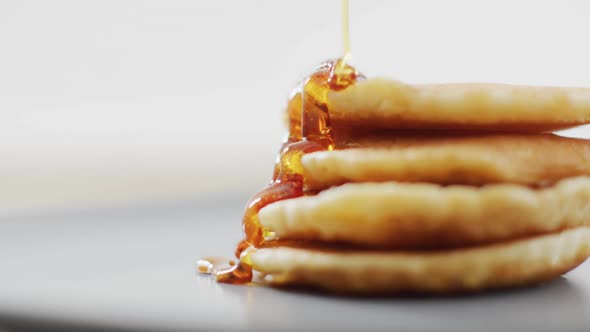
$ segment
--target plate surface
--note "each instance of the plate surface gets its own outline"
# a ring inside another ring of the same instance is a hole
[[[240,217],[247,195],[229,195],[189,201],[104,209],[87,209],[47,215],[13,217],[0,219],[0,327],[57,330],[95,329],[100,330],[174,331],[223,330],[237,331],[328,330],[469,331],[577,331],[590,329],[590,263],[586,263],[560,280],[534,288],[469,296],[441,298],[359,299],[277,290],[264,287],[221,285],[195,273],[195,261],[200,257],[211,255],[229,255],[240,236]]]

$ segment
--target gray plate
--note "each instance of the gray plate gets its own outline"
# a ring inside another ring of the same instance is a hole
[[[590,264],[585,264],[564,278],[540,287],[472,296],[442,298],[368,299],[343,298],[311,293],[275,290],[263,287],[220,285],[205,277],[196,275],[194,263],[200,257],[208,255],[229,255],[239,237],[241,210],[248,195],[236,195],[181,202],[120,208],[80,210],[61,214],[5,218],[0,221],[0,326],[19,330],[165,330],[169,331],[224,330],[243,331],[258,330],[362,330],[429,331],[590,331]]]

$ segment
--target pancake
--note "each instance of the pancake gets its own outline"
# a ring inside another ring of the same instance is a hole
[[[536,284],[553,279],[571,270],[587,259],[590,254],[590,227],[581,227],[559,233],[466,249],[425,252],[372,252],[368,251],[348,252],[341,252],[328,249],[318,250],[282,247],[260,249],[250,254],[254,269],[266,274],[265,281],[276,286],[307,286],[340,293],[366,294],[407,293],[444,293],[469,292]]]
[[[451,84],[429,85],[409,85],[396,81],[384,79],[371,79],[358,83],[340,92],[331,91],[328,96],[331,122],[370,128],[407,129],[453,129],[487,131],[536,132],[552,131],[583,124],[590,122],[590,88],[572,88],[519,86],[499,84]]]
[[[261,209],[259,213],[260,224],[281,239],[296,239],[325,242],[349,243],[373,247],[402,248],[438,248],[462,246],[499,241],[555,231],[566,228],[589,224],[590,203],[590,177],[577,177],[563,180],[548,188],[534,189],[522,185],[501,184],[478,187],[454,185],[444,187],[439,185],[422,183],[398,183],[394,182],[346,184],[323,191],[314,196],[307,196],[275,202]]]
[[[302,163],[308,188],[316,190],[351,182],[378,182],[391,181],[414,182],[427,182],[439,184],[456,184],[479,185],[495,183],[511,183],[536,186],[552,184],[562,179],[575,176],[590,175],[590,140],[568,138],[547,134],[520,135],[516,134],[489,134],[479,135],[437,136],[433,135],[396,137],[396,136],[355,139],[341,150],[316,152],[302,156]]]

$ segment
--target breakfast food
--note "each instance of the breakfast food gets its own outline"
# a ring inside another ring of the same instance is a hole
[[[247,283],[253,280],[276,286],[303,286],[347,294],[447,293],[470,292],[529,285],[551,280],[575,268],[590,256],[590,141],[557,136],[548,132],[590,123],[590,89],[480,84],[411,85],[387,79],[366,79],[349,65],[347,1],[343,1],[343,29],[345,56],[322,64],[306,77],[291,95],[285,117],[289,132],[276,161],[271,184],[251,198],[243,217],[244,239],[236,249],[237,264],[213,258],[199,261],[199,271],[214,275],[220,283]]]
[[[252,254],[251,258],[254,269],[267,274],[264,281],[276,286],[289,285],[309,286],[339,293],[352,294],[375,294],[416,293],[443,294],[520,286],[548,281],[576,267],[590,255],[590,227],[580,227],[553,234],[471,248],[440,251],[361,251],[297,248],[287,246],[261,249]]]
[[[377,182],[390,181],[435,183],[445,185],[451,184],[482,185],[496,183],[506,183],[536,186],[545,186],[566,178],[590,174],[590,140],[567,138],[551,134],[496,134],[482,133],[477,135],[467,134],[411,134],[397,132],[393,134],[368,137],[357,137],[338,150],[314,152],[303,156],[302,161],[306,183],[309,188],[320,190],[350,182]]]
[[[590,112],[587,107],[590,102],[590,89],[549,87],[517,86],[498,84],[463,84],[409,85],[396,81],[381,79],[374,79],[362,82],[342,93],[332,93],[329,103],[332,121],[337,122],[341,121],[354,122],[356,126],[381,127],[385,128],[486,130],[520,132],[536,132],[560,129],[590,122]]]
[[[348,184],[324,190],[316,195],[284,200],[268,205],[258,213],[261,225],[280,239],[314,241],[326,243],[345,243],[372,248],[409,249],[452,248],[510,240],[580,226],[590,225],[588,216],[590,197],[590,177],[569,178],[547,188],[537,189],[511,184],[497,184],[480,187],[458,185],[442,186],[434,184],[393,182]]]
[[[590,89],[520,87],[499,85],[459,85],[411,86],[387,80],[367,80],[340,59],[325,63],[309,75],[292,96],[287,108],[289,134],[281,149],[271,184],[251,199],[243,219],[245,238],[236,251],[237,265],[222,269],[212,263],[202,264],[204,272],[214,274],[219,282],[244,283],[253,280],[277,286],[306,286],[342,293],[365,294],[404,293],[455,293],[528,285],[550,280],[576,267],[590,255],[590,141],[557,136],[544,131],[590,122]]]

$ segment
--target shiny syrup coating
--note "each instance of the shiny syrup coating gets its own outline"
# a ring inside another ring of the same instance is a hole
[[[240,262],[236,266],[215,273],[218,282],[235,283],[246,283],[252,280],[252,271],[246,249],[253,247],[257,248],[263,244],[267,235],[259,223],[258,212],[267,205],[281,200],[303,196],[305,192],[305,184],[301,162],[301,158],[304,154],[319,151],[331,150],[335,147],[327,102],[328,92],[342,90],[355,83],[360,76],[353,67],[343,63],[341,59],[325,61],[310,74],[303,81],[295,90],[288,102],[287,113],[289,124],[289,135],[283,144],[276,162],[272,182],[265,188],[252,197],[248,204],[243,217],[243,230],[245,238],[238,246],[236,250],[236,257],[240,258]]]

